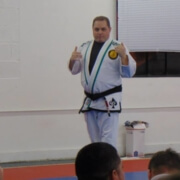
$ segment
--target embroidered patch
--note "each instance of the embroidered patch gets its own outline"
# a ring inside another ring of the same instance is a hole
[[[112,41],[112,45],[115,46],[121,45],[120,44],[120,43],[116,41]]]
[[[117,58],[118,55],[116,51],[114,50],[110,50],[108,54],[109,56],[109,58],[113,59],[113,60]]]
[[[117,104],[117,102],[113,97],[112,99],[109,103],[110,106],[114,109]]]

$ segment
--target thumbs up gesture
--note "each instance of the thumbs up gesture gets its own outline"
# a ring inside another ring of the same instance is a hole
[[[76,60],[77,61],[78,60],[79,62],[82,57],[82,54],[81,53],[77,51],[77,45],[71,55],[69,63],[69,68],[71,71],[74,64]]]
[[[121,43],[121,44],[115,47],[115,51],[118,53],[121,58],[124,58],[126,55],[126,51],[125,47],[123,43]]]
[[[75,60],[80,60],[82,58],[82,54],[81,53],[77,51],[77,45],[72,53],[70,60],[72,61]]]
[[[122,63],[123,65],[127,65],[128,63],[128,58],[126,54],[126,49],[123,43],[121,43],[121,44],[115,47],[115,50],[121,58]]]

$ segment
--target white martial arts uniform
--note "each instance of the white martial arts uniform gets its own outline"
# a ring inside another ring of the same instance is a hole
[[[97,57],[91,73],[89,73],[89,63],[90,59],[91,51],[94,41],[89,41],[81,45],[81,46],[78,50],[82,55],[82,59],[79,61],[75,61],[72,70],[72,74],[76,74],[81,72],[81,83],[87,93],[92,94],[98,94],[116,87],[120,87],[122,84],[122,77],[131,77],[135,74],[136,68],[136,62],[129,53],[128,49],[126,47],[126,53],[128,57],[129,63],[127,66],[121,64],[121,59],[115,51],[114,48],[121,43],[114,40],[108,39],[103,45]],[[92,142],[98,142],[100,141],[107,142],[115,146],[116,146],[116,142],[118,131],[119,112],[121,112],[121,98],[122,94],[119,90],[94,100],[92,98],[86,97],[80,112],[85,112],[85,117],[87,124],[88,131]]]

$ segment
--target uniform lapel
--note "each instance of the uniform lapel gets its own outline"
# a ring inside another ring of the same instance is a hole
[[[98,55],[95,63],[90,76],[89,79],[88,85],[90,90],[91,90],[91,93],[93,93],[95,83],[100,70],[102,64],[104,60],[104,56],[105,57],[108,50],[111,44],[112,40],[111,41],[110,39],[106,41],[100,51]]]
[[[84,65],[84,74],[87,86],[89,83],[90,76],[89,71],[89,66],[90,56],[93,44],[93,41],[91,41],[91,42],[87,48],[85,53],[85,57],[84,60],[85,58]]]

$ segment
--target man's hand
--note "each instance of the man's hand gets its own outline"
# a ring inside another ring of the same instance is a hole
[[[80,60],[82,58],[82,54],[81,53],[77,51],[77,45],[72,53],[69,63],[69,69],[72,70],[73,65],[76,60]]]
[[[121,44],[115,47],[115,50],[121,58],[122,64],[124,65],[128,65],[128,56],[126,54],[126,49],[123,43],[121,43]]]
[[[80,60],[82,58],[82,54],[81,53],[77,51],[77,45],[72,53],[70,60],[72,61],[75,60]]]

